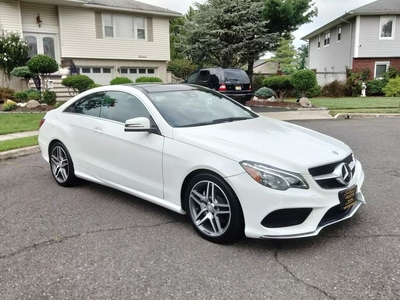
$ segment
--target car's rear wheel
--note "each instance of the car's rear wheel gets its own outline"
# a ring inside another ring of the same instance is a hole
[[[74,173],[74,168],[72,160],[68,151],[64,145],[60,142],[56,142],[51,146],[50,151],[50,166],[53,177],[59,185],[66,187],[76,184],[77,179]]]
[[[186,210],[195,229],[203,238],[216,243],[227,242],[234,240],[243,234],[244,225],[242,209],[238,200],[235,194],[228,184],[224,180],[213,174],[203,173],[195,176],[189,183],[185,194],[186,206]]]

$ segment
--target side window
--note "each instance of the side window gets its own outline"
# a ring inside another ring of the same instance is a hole
[[[150,114],[146,108],[139,99],[132,95],[124,92],[116,92],[107,92],[104,98],[103,105],[100,117],[118,122],[125,123],[126,120],[138,117],[143,117],[150,118]]]
[[[195,72],[189,75],[187,79],[187,83],[194,83],[196,80],[199,72],[197,71],[195,71]]]
[[[87,115],[97,117],[99,117],[102,105],[103,98],[105,94],[106,93],[94,93],[96,94],[89,95],[81,99],[75,106],[71,106],[65,110],[64,111],[64,112],[68,112]]]
[[[200,82],[207,82],[209,80],[210,76],[210,72],[208,70],[204,70],[200,72],[199,77],[197,81]]]

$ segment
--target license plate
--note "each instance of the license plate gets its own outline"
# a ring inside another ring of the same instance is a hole
[[[242,87],[240,86],[235,86],[235,90],[242,90]]]
[[[342,191],[339,192],[340,207],[342,210],[346,210],[354,205],[356,201],[356,196],[357,186],[355,186],[346,190]]]

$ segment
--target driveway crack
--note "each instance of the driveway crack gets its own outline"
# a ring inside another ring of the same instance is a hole
[[[132,229],[143,228],[148,228],[157,227],[170,224],[176,223],[180,223],[180,221],[170,221],[149,225],[136,225],[124,227],[100,229],[76,234],[68,236],[54,237],[48,240],[38,243],[33,244],[19,249],[9,254],[3,255],[0,256],[0,259],[6,259],[27,251],[59,243],[61,243],[70,239],[77,238],[87,235],[105,232],[114,232]]]
[[[315,285],[308,283],[300,278],[296,276],[297,275],[293,273],[286,264],[283,263],[279,258],[279,251],[281,247],[278,241],[277,246],[277,247],[274,253],[274,257],[277,263],[288,273],[297,281],[307,286],[308,287],[318,291],[319,292],[323,294],[328,298],[333,300],[337,299],[336,298],[332,296],[325,291],[319,287]]]

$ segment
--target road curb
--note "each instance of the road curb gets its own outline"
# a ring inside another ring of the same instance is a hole
[[[367,113],[363,114],[357,113],[341,113],[334,116],[335,119],[358,119],[369,118],[373,119],[382,118],[400,118],[400,114],[381,114]]]
[[[17,149],[7,151],[3,152],[0,152],[0,160],[3,160],[18,157],[36,153],[40,152],[40,150],[39,146],[31,146],[33,147],[28,147]]]

